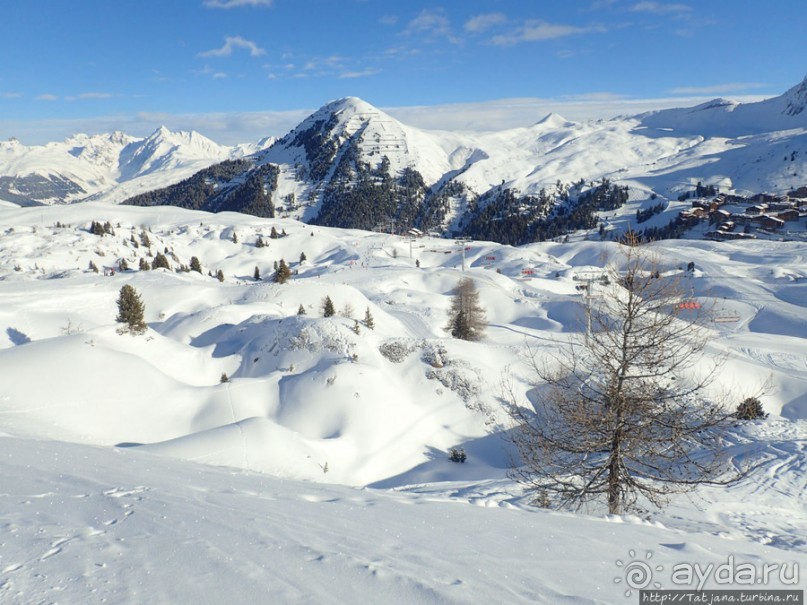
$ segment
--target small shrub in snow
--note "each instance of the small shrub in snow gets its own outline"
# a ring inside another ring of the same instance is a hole
[[[748,397],[737,406],[736,417],[741,420],[751,420],[764,419],[768,417],[768,413],[765,413],[761,403],[757,397]]]
[[[387,359],[394,363],[401,363],[415,350],[416,346],[412,342],[400,339],[387,340],[379,346],[379,352]]]
[[[449,460],[456,463],[463,463],[467,460],[467,456],[463,448],[451,448],[449,454]]]
[[[471,368],[464,367],[460,364],[455,362],[448,367],[431,369],[426,373],[426,377],[431,380],[437,380],[445,387],[456,393],[466,404],[479,395],[481,389],[479,379],[479,371]]]
[[[304,304],[300,304],[298,308],[297,315],[306,315],[306,311],[303,305]]]
[[[225,383],[229,382],[229,378],[227,374],[226,373],[222,373],[220,379],[220,383]]]
[[[424,347],[421,359],[433,368],[441,368],[448,364],[448,355],[445,347],[439,344],[429,344]]]

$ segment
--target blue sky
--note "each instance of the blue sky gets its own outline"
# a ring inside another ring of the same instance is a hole
[[[807,37],[803,32],[807,9],[804,0],[753,1],[749,0],[652,1],[644,0],[448,0],[441,2],[409,0],[22,0],[4,5],[4,30],[0,43],[0,138],[16,136],[26,144],[43,143],[79,130],[92,132],[121,129],[139,136],[163,122],[170,128],[194,128],[222,143],[280,135],[302,115],[332,99],[356,95],[381,108],[399,108],[409,122],[430,127],[495,127],[534,123],[548,108],[574,119],[624,113],[625,109],[689,104],[700,97],[752,98],[779,94],[807,76]],[[444,106],[430,116],[427,107]]]

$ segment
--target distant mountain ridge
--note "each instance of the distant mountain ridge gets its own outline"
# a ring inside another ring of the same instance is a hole
[[[119,202],[137,193],[154,189],[169,183],[174,183],[214,163],[250,155],[271,144],[274,139],[265,139],[259,143],[230,147],[220,145],[196,132],[174,132],[161,126],[146,138],[136,138],[119,131],[96,135],[76,134],[62,141],[39,146],[26,146],[15,140],[0,142],[0,199],[23,205],[66,203],[92,200]]]
[[[65,169],[56,172],[28,169],[25,193],[18,179],[27,154],[4,153],[19,143],[2,143],[0,161],[7,182],[0,181],[0,198],[15,202],[27,196],[44,203],[96,199],[140,205],[168,204],[214,211],[233,210],[267,216],[281,215],[328,226],[404,231],[411,228],[448,234],[484,236],[483,225],[495,225],[499,240],[516,243],[557,232],[548,223],[555,220],[568,228],[597,222],[593,214],[614,207],[614,200],[658,200],[660,204],[694,191],[699,183],[727,192],[746,194],[794,190],[807,182],[807,78],[780,96],[748,105],[718,99],[690,108],[664,110],[608,120],[573,122],[553,113],[527,127],[477,134],[422,130],[404,124],[358,97],[348,97],[325,104],[279,140],[263,142],[256,147],[221,147],[197,133],[172,133],[163,127],[145,139],[132,139],[121,133],[91,137],[79,136],[38,149],[63,152]],[[80,162],[83,172],[72,169],[71,161]]]
[[[221,183],[204,201],[197,191],[191,195],[203,209],[240,209],[259,202],[262,217],[271,212],[333,227],[405,231],[410,228],[517,243],[561,235],[567,230],[597,226],[596,213],[617,209],[628,200],[671,200],[695,190],[698,183],[733,192],[781,191],[796,188],[807,180],[807,80],[779,97],[745,105],[718,99],[687,109],[671,109],[626,118],[576,123],[552,113],[528,127],[493,133],[469,134],[420,130],[401,123],[361,99],[350,97],[329,102],[268,148],[249,157],[249,167]],[[128,200],[132,204],[177,203],[178,189],[172,187]],[[252,175],[264,166],[276,166],[261,193],[273,202],[256,198]],[[252,193],[240,191],[249,181]]]

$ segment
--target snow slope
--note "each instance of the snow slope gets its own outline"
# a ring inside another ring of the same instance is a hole
[[[39,208],[0,207],[0,472],[5,479],[0,486],[0,599],[4,602],[174,602],[261,599],[267,592],[278,602],[343,602],[360,598],[383,603],[535,602],[622,603],[625,586],[613,583],[629,550],[650,551],[665,569],[680,561],[723,563],[728,555],[758,563],[806,562],[807,348],[807,249],[804,243],[672,241],[656,244],[667,273],[695,262],[690,294],[737,321],[713,324],[710,353],[728,355],[719,383],[737,401],[770,382],[763,401],[771,419],[736,430],[729,454],[734,461],[760,464],[750,480],[730,489],[701,488],[691,501],[683,496],[644,521],[631,517],[610,518],[594,507],[584,516],[536,511],[506,475],[510,460],[500,386],[508,375],[519,394],[530,388],[522,354],[527,343],[549,352],[583,327],[574,273],[605,266],[619,251],[614,243],[535,244],[519,248],[472,241],[465,251],[466,274],[476,281],[490,326],[482,343],[449,339],[444,329],[451,291],[461,276],[462,252],[452,241],[426,238],[414,242],[382,234],[312,227],[290,220],[89,203]],[[128,282],[143,295],[149,329],[142,337],[115,332],[117,291]],[[88,269],[90,260],[102,270],[125,258],[131,267],[165,251],[173,268],[198,256],[204,273],[130,270],[107,277]],[[266,281],[281,257],[298,273],[284,286]],[[116,235],[94,236],[86,230],[92,220],[112,223]],[[459,465],[446,460],[449,448],[464,447],[469,462]],[[323,319],[320,306],[326,294],[334,301],[338,316]],[[145,231],[152,246],[134,246]],[[222,269],[223,283],[206,274]],[[375,329],[362,323],[368,309]],[[272,226],[286,237],[269,239]],[[254,246],[260,234],[269,246]]]

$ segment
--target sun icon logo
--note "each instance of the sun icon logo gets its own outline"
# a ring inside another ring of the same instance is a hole
[[[653,566],[651,560],[653,556],[653,551],[646,551],[644,555],[644,560],[638,559],[636,551],[632,549],[628,553],[630,559],[627,561],[617,560],[615,565],[623,570],[622,575],[614,578],[614,584],[620,584],[624,581],[626,587],[625,596],[630,597],[634,590],[639,590],[644,589],[652,585],[656,589],[661,589],[661,583],[652,581],[654,572],[659,572],[663,571],[663,566],[659,565]]]

